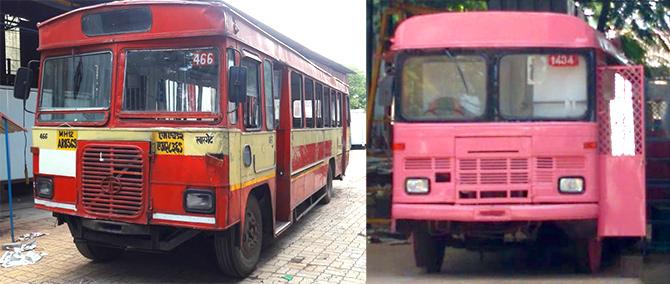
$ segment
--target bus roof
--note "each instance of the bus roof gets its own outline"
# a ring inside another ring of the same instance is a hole
[[[345,83],[312,62],[304,55],[286,43],[280,40],[222,2],[218,1],[160,0],[125,0],[84,7],[65,13],[38,24],[39,31],[39,50],[56,49],[115,42],[133,41],[163,38],[168,39],[182,37],[211,36],[229,36],[241,41],[276,59],[308,75],[325,82],[348,94],[348,87]],[[81,21],[83,16],[93,11],[102,11],[131,5],[141,5],[151,7],[152,21],[150,31],[146,32],[117,34],[100,36],[86,36],[81,29]],[[178,10],[174,7],[184,7]]]
[[[399,24],[392,40],[391,50],[453,48],[526,48],[531,47],[554,48],[588,48],[605,49],[600,45],[605,38],[602,34],[590,27],[587,23],[576,17],[557,13],[537,12],[498,12],[489,12],[440,13],[411,17]]]

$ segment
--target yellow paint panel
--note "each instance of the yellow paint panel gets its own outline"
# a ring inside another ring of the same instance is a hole
[[[33,146],[43,149],[58,149],[58,135],[59,131],[67,130],[76,132],[77,137],[77,141],[139,141],[152,142],[152,148],[155,149],[156,141],[161,140],[156,135],[160,132],[175,132],[183,134],[183,138],[178,140],[183,141],[183,150],[181,154],[193,156],[202,156],[208,153],[220,153],[228,156],[228,148],[229,133],[235,130],[212,128],[190,128],[186,129],[176,128],[150,128],[140,129],[118,128],[66,128],[66,129],[54,127],[34,127],[32,133]]]
[[[202,155],[208,153],[222,153],[226,154],[230,152],[227,151],[229,132],[224,132],[221,131],[217,132],[184,132],[185,146],[185,155]]]
[[[275,136],[274,132],[254,132],[250,133],[242,133],[241,136],[240,147],[238,151],[241,158],[243,155],[244,147],[249,146],[252,156],[252,163],[248,166],[244,166],[242,157],[240,160],[242,161],[241,168],[241,175],[243,180],[250,178],[254,178],[265,173],[267,171],[275,168]]]

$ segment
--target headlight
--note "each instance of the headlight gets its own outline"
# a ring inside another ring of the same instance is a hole
[[[429,191],[429,180],[426,178],[408,178],[406,181],[406,192],[410,194],[427,194]]]
[[[559,179],[559,191],[562,193],[582,193],[584,190],[584,179],[581,177],[564,177]]]
[[[211,190],[195,189],[187,189],[184,195],[184,205],[185,211],[193,213],[214,213],[215,203],[214,194]]]
[[[52,178],[46,177],[36,177],[34,181],[35,192],[38,197],[50,199],[53,198],[53,182]]]

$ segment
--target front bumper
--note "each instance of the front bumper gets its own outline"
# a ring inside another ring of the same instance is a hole
[[[599,210],[598,205],[594,203],[588,203],[584,204],[544,204],[538,205],[534,204],[520,205],[464,205],[442,204],[392,204],[392,219],[395,220],[455,221],[468,222],[494,222],[517,221],[542,221],[575,220],[597,219]]]

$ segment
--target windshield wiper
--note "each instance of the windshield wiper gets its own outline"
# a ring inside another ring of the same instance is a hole
[[[466,92],[466,95],[469,95],[470,93],[469,89],[462,70],[458,61],[456,60],[454,60],[454,64],[455,63],[459,74]],[[453,55],[451,54],[449,50],[445,50],[446,55],[451,59],[455,59]]]
[[[81,83],[83,78],[82,69],[82,61],[83,61],[80,57],[80,60],[77,66],[74,76],[73,80],[74,82],[73,91],[73,95],[74,99],[76,99],[81,87]]]

